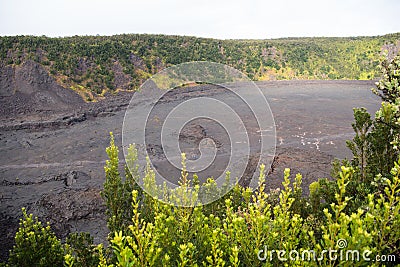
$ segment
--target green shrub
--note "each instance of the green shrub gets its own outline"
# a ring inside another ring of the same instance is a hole
[[[32,214],[27,215],[25,208],[22,208],[23,217],[20,221],[20,226],[15,238],[15,244],[13,248],[10,252],[9,262],[9,266],[27,267],[36,266],[63,266],[63,261],[64,251],[60,241],[51,230],[49,225],[43,226],[36,216],[35,220]]]
[[[16,237],[16,244],[10,258],[10,266],[61,266],[64,258],[66,266],[280,266],[284,264],[291,266],[337,266],[369,266],[376,263],[361,258],[345,261],[337,255],[333,260],[323,256],[326,250],[360,251],[358,257],[366,250],[371,260],[377,255],[392,255],[399,261],[400,223],[400,160],[394,164],[391,172],[392,178],[383,180],[383,191],[375,194],[368,194],[368,205],[353,212],[346,208],[353,199],[347,195],[347,188],[354,177],[355,168],[342,166],[339,170],[333,202],[324,205],[320,202],[323,183],[317,182],[310,186],[310,200],[300,198],[299,189],[302,176],[297,174],[293,183],[290,178],[290,169],[285,170],[283,180],[283,190],[279,191],[278,203],[272,205],[271,196],[265,192],[264,166],[260,166],[259,189],[253,193],[248,189],[239,186],[235,186],[236,193],[224,198],[224,203],[218,212],[218,216],[206,210],[206,206],[188,207],[178,207],[166,204],[151,197],[134,184],[129,203],[131,207],[129,213],[133,216],[124,234],[121,228],[110,235],[112,249],[115,256],[106,258],[103,254],[102,245],[95,247],[89,234],[72,234],[67,240],[64,251],[60,242],[50,230],[49,226],[43,227],[23,210],[24,218]],[[190,203],[193,194],[186,194],[187,179],[178,189],[170,192],[175,199],[180,197],[186,203]],[[155,185],[155,174],[149,168],[145,174],[146,186]],[[295,206],[296,202],[309,206],[311,210],[303,214],[304,209]],[[116,162],[117,153],[109,153],[111,162]],[[345,242],[345,247],[337,247],[340,240]],[[303,261],[300,257],[303,253],[310,256]],[[210,179],[208,182],[212,187],[216,185]],[[234,203],[239,198],[243,204]],[[311,249],[316,255],[307,254]],[[126,226],[116,221],[115,225]],[[117,187],[125,187],[122,182]],[[184,170],[182,180],[186,179]],[[289,255],[296,256],[290,260]]]
[[[260,190],[253,194],[245,206],[232,207],[232,197],[225,199],[225,206],[220,212],[221,216],[205,215],[203,207],[174,207],[158,201],[151,202],[154,220],[150,221],[141,218],[141,211],[148,208],[139,205],[140,198],[137,191],[133,190],[132,199],[133,218],[127,235],[123,235],[121,231],[116,233],[111,241],[116,257],[116,266],[279,266],[285,263],[276,256],[267,253],[266,261],[261,261],[259,257],[260,249],[284,250],[287,258],[290,252],[296,250],[300,255],[303,251],[314,250],[318,258],[327,249],[338,249],[338,240],[346,240],[345,252],[356,250],[360,252],[371,251],[370,259],[379,254],[389,254],[399,257],[398,246],[400,239],[400,160],[392,170],[393,179],[385,182],[384,193],[375,198],[373,194],[368,195],[368,209],[359,209],[354,212],[346,212],[346,206],[352,201],[346,194],[346,188],[353,177],[355,170],[351,167],[342,167],[336,182],[337,188],[335,195],[335,201],[322,211],[323,217],[317,225],[310,217],[304,218],[292,208],[296,200],[294,190],[290,185],[290,171],[286,169],[284,175],[283,188],[279,195],[279,203],[272,207],[268,202],[268,194],[264,193],[265,179],[262,170],[259,180]],[[363,259],[346,261],[337,259],[333,261],[325,257],[320,260],[301,261],[300,259],[288,262],[292,266],[310,266],[343,264],[347,266],[369,266],[372,262]],[[295,182],[301,183],[301,176],[297,175]],[[242,198],[247,191],[241,188]]]
[[[106,177],[104,185],[104,189],[101,193],[106,205],[107,225],[111,233],[118,231],[123,231],[125,234],[128,230],[128,226],[131,221],[132,215],[131,205],[132,193],[135,185],[135,181],[130,171],[125,170],[126,176],[124,181],[120,176],[119,167],[118,148],[115,144],[113,135],[110,133],[111,138],[110,145],[106,150],[107,154],[109,157],[104,168]],[[135,164],[136,151],[132,145],[129,149],[130,160]]]
[[[74,262],[73,266],[78,267],[84,267],[97,266],[100,260],[99,257],[98,248],[93,243],[93,237],[91,237],[89,233],[72,233],[68,235],[66,240],[65,245],[66,254],[71,256],[69,258]]]

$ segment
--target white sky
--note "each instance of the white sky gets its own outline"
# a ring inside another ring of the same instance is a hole
[[[259,39],[285,37],[382,35],[389,33],[400,32],[400,1],[396,0],[286,0],[271,1],[267,0],[249,0],[245,1],[233,0],[152,0],[146,1],[124,0],[0,0],[0,35],[36,35],[59,36],[86,35],[109,35],[125,33],[153,33],[198,36],[224,39],[253,38]]]

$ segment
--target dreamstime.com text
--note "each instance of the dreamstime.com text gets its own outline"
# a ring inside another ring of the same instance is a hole
[[[323,250],[318,253],[313,250],[303,250],[300,252],[296,250],[287,251],[285,250],[274,250],[276,249],[269,250],[267,246],[264,246],[264,249],[259,249],[257,256],[260,261],[272,261],[276,259],[283,262],[290,261],[335,261],[348,261],[357,262],[361,261],[372,262],[396,262],[396,255],[376,255],[374,256],[370,250],[362,250],[364,251],[346,249],[347,245],[347,241],[343,239],[339,239],[336,244],[338,249],[333,249],[331,248]]]

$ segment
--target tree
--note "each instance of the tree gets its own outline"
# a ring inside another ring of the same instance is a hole
[[[387,58],[382,59],[379,68],[382,74],[382,77],[380,81],[376,83],[377,88],[371,90],[382,98],[382,105],[376,114],[371,133],[370,147],[371,153],[369,161],[371,174],[376,175],[380,174],[384,177],[389,177],[391,176],[390,172],[399,156],[399,150],[398,145],[400,133],[400,56],[399,54],[391,59]]]
[[[346,143],[348,147],[352,152],[354,157],[352,161],[354,166],[360,169],[361,177],[361,181],[365,182],[366,178],[366,170],[368,151],[368,133],[370,128],[372,124],[371,116],[370,115],[365,108],[353,108],[355,121],[352,126],[356,134],[352,141],[347,141]]]

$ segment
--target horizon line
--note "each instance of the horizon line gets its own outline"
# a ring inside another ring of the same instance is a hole
[[[85,34],[63,35],[56,36],[41,34],[16,34],[6,35],[0,34],[0,38],[3,37],[41,37],[59,39],[63,38],[84,37],[110,37],[128,35],[152,35],[157,36],[180,37],[185,37],[202,39],[206,39],[231,41],[236,40],[240,41],[241,40],[245,41],[250,40],[275,40],[288,39],[325,38],[359,38],[378,37],[382,37],[384,36],[400,34],[400,32],[392,32],[390,33],[381,34],[375,35],[360,35],[338,36],[288,36],[284,37],[262,38],[223,38],[207,37],[191,35],[170,34],[160,33],[126,33],[104,34]]]

